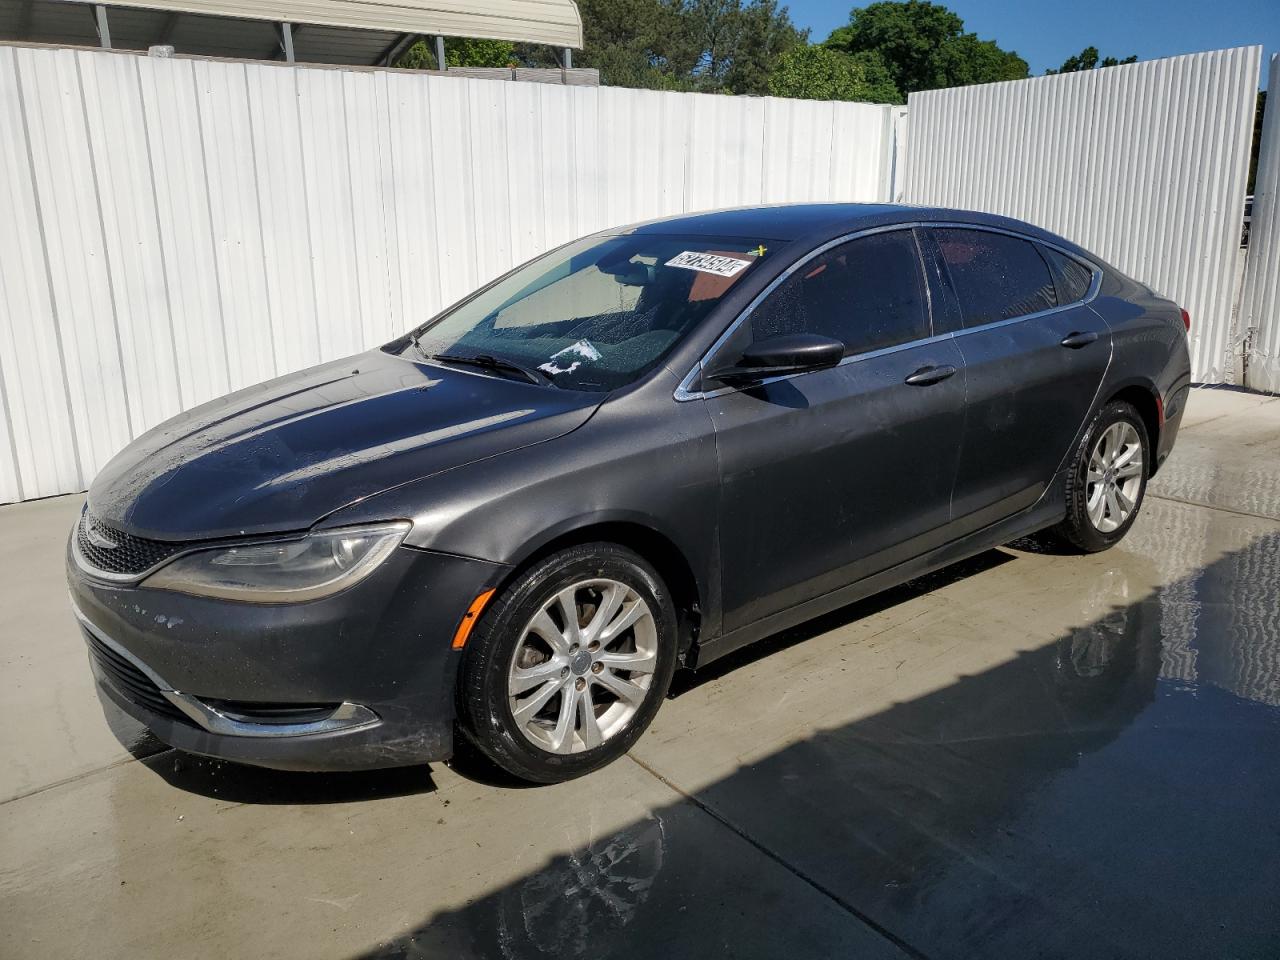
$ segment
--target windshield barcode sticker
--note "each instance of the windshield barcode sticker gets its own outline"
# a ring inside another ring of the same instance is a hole
[[[748,266],[751,261],[717,254],[684,251],[665,263],[666,266],[688,269],[728,277],[734,276]]]

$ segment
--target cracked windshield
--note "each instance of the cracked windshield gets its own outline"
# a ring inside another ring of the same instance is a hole
[[[627,385],[658,364],[691,328],[697,325],[767,249],[757,242],[684,236],[631,235],[589,238],[563,247],[517,271],[417,332],[413,341],[422,357],[444,364],[485,369],[491,373],[579,390],[608,391]]]

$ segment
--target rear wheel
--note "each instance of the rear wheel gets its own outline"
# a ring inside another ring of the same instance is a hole
[[[661,578],[641,557],[619,545],[599,543],[572,547],[547,557],[519,575],[492,604],[470,638],[459,678],[459,722],[463,733],[494,763],[519,778],[543,784],[577,777],[607,764],[629,749],[650,723],[666,693],[675,666],[676,634],[674,608]]]
[[[1067,517],[1051,531],[1057,538],[1082,551],[1097,552],[1107,549],[1124,537],[1140,512],[1149,470],[1149,443],[1144,422],[1129,403],[1116,401],[1103,408],[1088,431],[1077,452],[1066,486]]]

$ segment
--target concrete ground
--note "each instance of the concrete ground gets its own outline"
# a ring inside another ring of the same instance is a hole
[[[104,719],[63,590],[61,552],[79,497],[0,508],[0,750],[0,957],[771,957],[1280,956],[1280,454],[1280,399],[1197,390],[1173,458],[1150,488],[1142,516],[1122,546],[1093,557],[1054,555],[1017,543],[841,611],[684,681],[629,757],[586,779],[551,788],[513,789],[443,765],[371,775],[286,775],[195,759],[164,748],[119,714]]]

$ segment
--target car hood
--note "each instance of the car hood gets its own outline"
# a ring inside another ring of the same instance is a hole
[[[88,491],[89,510],[101,520],[132,535],[164,540],[188,540],[305,529],[335,510],[404,483],[563,435],[586,422],[604,395],[567,391],[456,369],[416,364],[378,350],[254,386],[191,410],[156,427],[127,446],[103,468]]]

